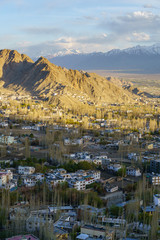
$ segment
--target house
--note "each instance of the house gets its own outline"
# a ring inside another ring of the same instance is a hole
[[[152,213],[156,211],[156,207],[152,205],[153,206],[149,206],[143,207],[144,206],[141,207],[143,211],[143,212],[152,214]]]
[[[150,174],[149,177],[149,182],[153,185],[160,185],[160,174]]]
[[[73,211],[73,207],[71,206],[55,206],[57,207],[48,206],[49,213],[54,213],[55,214],[59,211],[67,213],[68,212]]]
[[[119,172],[117,171],[119,170],[123,167],[119,164],[111,164],[107,166],[108,169],[115,172]]]
[[[0,170],[0,187],[4,186],[8,183],[13,179],[13,173],[9,170]]]
[[[94,238],[92,239],[100,239],[104,240],[102,239],[107,240],[105,239],[111,240],[113,239],[114,231],[107,231],[105,227],[103,226],[98,226],[98,227],[94,225],[83,225],[81,228],[81,234],[90,235],[88,236],[92,238],[90,239]]]
[[[89,239],[89,235],[88,234],[84,234],[82,233],[76,237],[76,239],[81,240],[85,240]]]
[[[10,144],[14,143],[15,141],[14,137],[12,136],[6,136],[2,135],[1,137],[0,135],[0,143],[9,145]]]
[[[155,159],[157,160],[151,160],[150,163],[150,171],[156,173],[160,173],[160,159]]]
[[[38,240],[40,239],[31,234],[27,234],[29,235],[21,235],[10,237],[11,238],[6,238],[6,240]]]
[[[68,213],[63,213],[59,219],[54,224],[54,229],[55,227],[60,228],[65,230],[69,233],[73,231],[71,230],[78,226],[77,218],[77,214],[74,212],[66,212]]]
[[[8,122],[1,122],[0,125],[2,127],[8,127]]]
[[[141,175],[140,169],[137,168],[137,169],[133,167],[127,167],[127,175],[128,175],[136,177],[142,176]]]
[[[69,182],[70,187],[72,187],[78,190],[84,190],[86,189],[86,185],[88,185],[95,182],[96,181],[100,179],[100,171],[84,171],[80,170],[78,171],[74,174],[72,174],[72,177]]]
[[[22,175],[29,175],[34,173],[35,172],[35,168],[34,167],[26,166],[18,166],[18,173]]]
[[[100,171],[96,171],[88,170],[90,171],[78,170],[77,172],[73,173],[67,173],[66,170],[62,169],[58,169],[46,174],[46,181],[50,186],[54,186],[59,183],[66,182],[64,181],[68,182],[69,186],[78,190],[84,190],[86,189],[86,185],[88,185],[100,179]]]
[[[68,240],[68,232],[61,227],[60,228],[56,227],[54,227],[53,232],[54,236],[56,240],[62,240],[60,239],[64,240]]]
[[[116,185],[112,185],[108,184],[106,187],[106,191],[110,193],[114,192],[118,190],[118,186]]]
[[[31,212],[30,215],[26,221],[26,228],[28,232],[36,232],[34,231],[41,229],[39,228],[43,226],[47,223],[46,222],[49,224],[52,224],[53,227],[53,223],[55,219],[55,217],[54,213],[51,212],[50,213],[48,209],[43,209],[45,210],[41,210],[33,211]]]
[[[158,206],[159,208],[160,204],[160,194],[155,194],[153,197],[154,202],[155,206]]]
[[[41,177],[41,178],[37,175],[30,175],[26,176],[23,178],[24,184],[26,187],[31,187],[35,186],[38,182],[42,182],[44,179],[44,177]]]

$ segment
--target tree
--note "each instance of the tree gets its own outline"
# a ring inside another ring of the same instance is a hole
[[[123,177],[127,176],[126,175],[126,167],[124,165],[122,168],[117,171],[117,175]]]

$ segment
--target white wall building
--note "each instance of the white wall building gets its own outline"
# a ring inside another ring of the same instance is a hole
[[[137,177],[142,175],[141,174],[140,169],[137,169],[132,167],[128,167],[127,170],[127,175],[133,176]]]
[[[153,197],[154,202],[155,206],[160,206],[160,194],[155,194]]]
[[[34,173],[35,172],[35,168],[34,167],[26,166],[18,166],[18,173],[22,175],[29,175]]]
[[[122,168],[123,167],[119,164],[111,164],[107,166],[108,169],[116,172]]]

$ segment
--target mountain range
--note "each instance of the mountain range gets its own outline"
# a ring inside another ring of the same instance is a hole
[[[30,58],[27,55],[21,54],[14,50],[9,50],[5,49],[0,51],[0,80],[1,90],[5,89],[17,92],[19,92],[19,94],[28,93],[32,95],[35,95],[44,100],[46,100],[53,104],[66,108],[72,108],[76,106],[76,108],[83,105],[94,105],[101,106],[110,103],[122,103],[133,102],[134,96],[130,91],[123,89],[123,87],[115,84],[116,80],[111,78],[105,78],[94,73],[90,73],[83,71],[74,70],[70,69],[70,70],[55,65],[45,58],[41,57],[35,62]]]
[[[47,55],[46,57],[51,62],[57,65],[71,69],[95,70],[108,70],[133,73],[148,73],[152,74],[156,73],[160,73],[160,44],[156,44],[151,46],[138,46],[121,50],[119,49],[114,49],[105,53],[100,52],[86,53],[81,53],[75,50],[64,50],[54,54]]]

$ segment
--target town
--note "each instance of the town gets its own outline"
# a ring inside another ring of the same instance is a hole
[[[46,104],[35,97],[23,97],[15,96],[11,102],[10,97],[2,96],[0,102],[0,199],[0,239],[48,239],[83,239],[87,240],[118,239],[157,239],[159,232],[160,182],[160,159],[159,155],[160,137],[159,118],[160,120],[159,100],[147,102],[145,99],[135,105],[111,104],[106,107],[96,107],[90,106],[80,110],[71,110],[65,111],[54,106]]]

